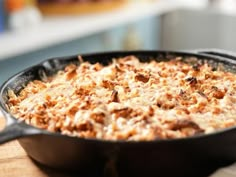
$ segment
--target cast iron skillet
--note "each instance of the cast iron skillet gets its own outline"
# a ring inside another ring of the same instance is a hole
[[[75,170],[88,176],[118,176],[122,177],[155,176],[165,177],[166,176],[196,176],[198,177],[207,175],[218,167],[228,164],[236,160],[236,129],[235,127],[216,132],[208,135],[202,135],[186,138],[170,140],[158,140],[147,142],[108,141],[65,136],[58,133],[53,133],[30,126],[14,118],[8,111],[6,107],[7,99],[7,90],[12,89],[16,94],[30,81],[36,79],[41,79],[45,74],[50,75],[63,68],[69,63],[78,61],[77,56],[50,59],[29,68],[15,75],[3,84],[0,90],[0,106],[7,122],[7,126],[0,134],[0,143],[4,143],[13,139],[17,139],[28,155],[38,163],[62,170]],[[176,56],[191,56],[223,63],[233,69],[236,65],[236,61],[233,55],[216,51],[191,51],[187,52],[155,51],[131,51],[127,52],[114,52],[82,55],[83,59],[92,62],[99,62],[106,64],[110,62],[112,58],[134,55],[138,57],[143,61],[147,61],[151,58],[162,60]]]

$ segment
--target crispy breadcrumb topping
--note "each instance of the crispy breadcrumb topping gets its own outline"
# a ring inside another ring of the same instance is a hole
[[[66,135],[75,136],[86,138],[93,138],[111,140],[132,140],[136,141],[145,140],[181,138],[196,135],[202,133],[209,133],[219,129],[230,127],[236,125],[236,76],[232,73],[213,68],[207,62],[199,64],[192,65],[183,61],[178,58],[167,61],[158,62],[154,60],[147,62],[142,62],[137,58],[133,56],[129,56],[122,58],[114,59],[111,64],[104,66],[98,63],[94,64],[87,62],[82,62],[80,65],[70,64],[63,70],[59,71],[53,76],[44,81],[36,80],[30,82],[17,96],[13,91],[9,91],[9,97],[8,104],[10,111],[14,116],[30,125],[53,132],[59,132]]]

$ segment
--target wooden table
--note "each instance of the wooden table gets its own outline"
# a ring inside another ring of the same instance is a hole
[[[70,174],[62,173],[39,165],[34,163],[27,155],[23,149],[17,141],[13,141],[0,146],[0,177],[75,177],[78,175],[74,174],[75,175]],[[210,176],[211,177],[235,177],[236,175],[236,164],[234,164],[230,166],[225,168],[220,169]],[[0,112],[0,131],[4,125],[4,120]]]

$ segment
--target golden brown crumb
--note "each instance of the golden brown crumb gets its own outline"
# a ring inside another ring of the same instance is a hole
[[[108,66],[104,66],[98,63],[94,64],[83,61],[82,57],[78,57],[79,65],[70,64],[64,70],[60,71],[54,76],[42,81],[35,80],[31,82],[17,95],[11,91],[8,92],[9,99],[8,104],[10,110],[13,115],[31,125],[54,132],[59,132],[63,134],[87,138],[94,138],[112,140],[135,140],[133,141],[146,140],[180,138],[196,135],[200,133],[209,133],[216,130],[236,125],[236,77],[233,73],[225,72],[221,69],[215,69],[206,63],[200,62],[193,64],[185,63],[178,57],[172,60],[159,62],[155,61],[146,62],[140,62],[139,59],[133,56],[127,56],[127,57],[116,59]]]

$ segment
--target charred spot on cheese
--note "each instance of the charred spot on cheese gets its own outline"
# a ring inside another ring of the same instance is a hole
[[[210,87],[215,91],[219,90],[218,89],[218,87],[214,86]]]
[[[77,126],[78,130],[83,131],[89,131],[93,130],[94,127],[93,126],[91,122],[89,121],[85,121],[83,122],[78,124]]]
[[[167,101],[158,100],[157,101],[156,105],[160,108],[166,110],[173,109],[176,105],[176,104],[170,101],[165,100]]]
[[[212,67],[212,71],[217,71],[217,68],[216,67]]]
[[[135,77],[136,82],[137,81],[140,81],[146,83],[149,81],[149,77],[142,74],[137,74]]]
[[[197,91],[198,94],[207,99],[207,96],[201,91]]]
[[[126,107],[127,108],[116,109],[111,112],[114,114],[115,114],[116,118],[121,117],[125,118],[129,118],[131,113],[133,110],[132,108]]]
[[[104,122],[105,114],[103,113],[92,113],[91,118],[93,119],[98,123],[103,124]]]
[[[193,86],[197,84],[197,79],[194,77],[190,77],[186,78],[186,80],[189,84]]]
[[[115,87],[116,83],[110,80],[102,80],[102,83],[103,87],[110,89],[113,89]]]
[[[180,88],[179,95],[182,96],[186,93],[186,92],[181,89]]]
[[[118,91],[114,90],[113,91],[111,95],[111,102],[120,102],[119,96],[118,95]]]
[[[171,125],[171,129],[174,130],[180,130],[184,128],[190,128],[195,129],[199,134],[199,132],[203,132],[203,130],[194,122],[190,120],[178,120],[173,124]]]
[[[218,98],[216,99],[221,99],[225,96],[225,92],[219,89],[217,88],[219,87],[213,86],[212,87],[213,92],[212,90],[213,94],[213,97]]]
[[[195,63],[195,65],[194,63],[192,67],[194,71],[200,71],[200,68],[201,64],[197,63]]]
[[[149,106],[148,114],[149,116],[153,116],[155,112],[154,108],[151,106]]]
[[[116,72],[123,72],[123,71],[117,63],[115,66]]]

